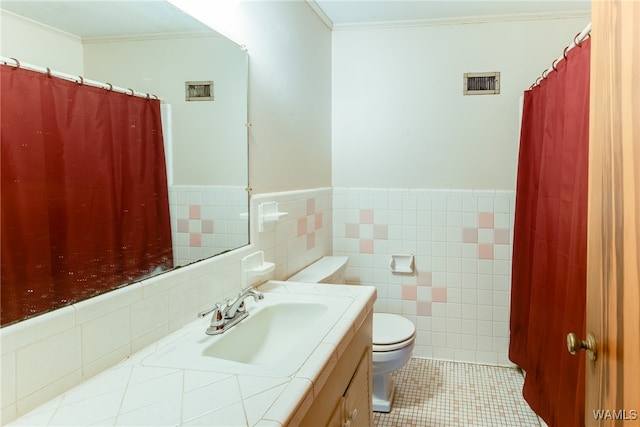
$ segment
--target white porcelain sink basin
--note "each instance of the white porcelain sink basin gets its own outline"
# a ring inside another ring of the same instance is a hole
[[[169,339],[162,343],[159,349],[144,360],[143,365],[255,375],[284,377],[292,375],[296,372],[353,301],[351,297],[285,293],[273,293],[265,292],[265,299],[255,302],[251,299],[246,300],[249,316],[222,334],[211,336],[204,334],[210,319],[194,322],[177,338]]]

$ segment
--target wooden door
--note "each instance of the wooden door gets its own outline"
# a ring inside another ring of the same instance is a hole
[[[586,360],[586,426],[640,426],[640,1],[620,0],[592,0],[589,185],[587,283],[587,330],[596,337],[598,348],[597,361]]]

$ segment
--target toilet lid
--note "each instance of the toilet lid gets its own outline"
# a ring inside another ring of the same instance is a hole
[[[414,337],[415,333],[415,327],[413,323],[407,319],[397,314],[379,313],[373,313],[373,345],[389,345],[404,342]]]

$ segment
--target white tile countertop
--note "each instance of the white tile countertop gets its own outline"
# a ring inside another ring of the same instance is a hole
[[[311,301],[317,296],[337,296],[349,298],[348,306],[325,335],[321,337],[309,356],[293,374],[284,377],[266,373],[246,375],[220,370],[202,370],[154,366],[149,366],[144,361],[191,333],[196,328],[202,331],[202,336],[207,337],[204,332],[209,322],[208,318],[197,320],[151,345],[127,359],[77,386],[12,422],[9,426],[275,426],[294,425],[304,414],[359,327],[373,307],[376,296],[375,287],[363,286],[333,285],[270,281],[260,286],[259,290],[265,293],[265,299],[272,293],[307,295]]]

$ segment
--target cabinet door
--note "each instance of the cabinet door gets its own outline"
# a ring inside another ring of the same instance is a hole
[[[343,427],[345,398],[342,397],[333,412],[330,418],[327,423],[326,427]]]
[[[344,406],[344,427],[369,427],[371,416],[371,408],[370,375],[371,377],[370,364],[371,350],[367,349],[363,356],[344,396],[345,401]]]

